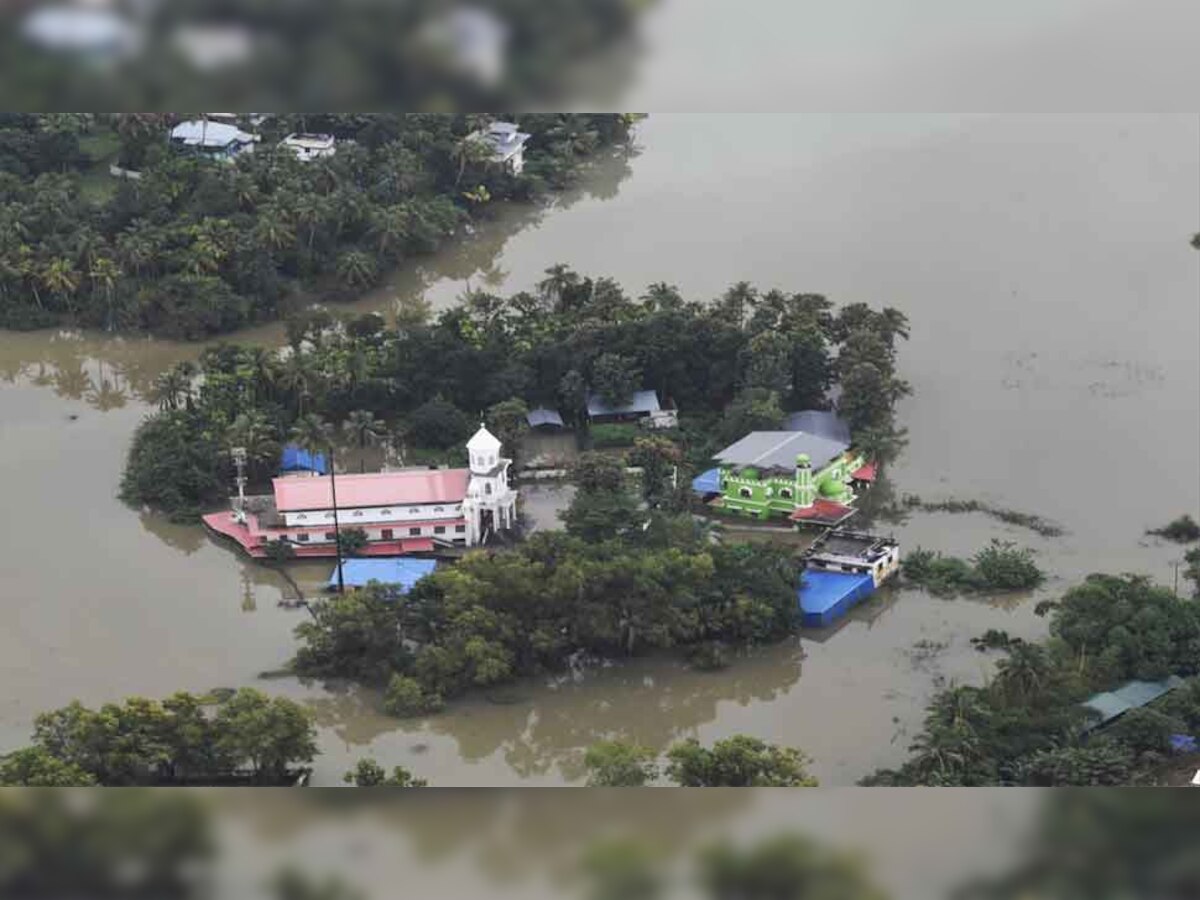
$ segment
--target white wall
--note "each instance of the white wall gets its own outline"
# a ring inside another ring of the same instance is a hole
[[[401,523],[414,521],[461,518],[461,503],[457,502],[442,504],[427,504],[411,506],[370,507],[362,508],[338,508],[339,524],[361,526],[372,523]],[[282,513],[286,527],[314,527],[326,524],[333,525],[333,509]]]

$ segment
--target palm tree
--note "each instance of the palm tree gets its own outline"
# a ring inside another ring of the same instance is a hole
[[[581,282],[580,276],[564,263],[556,264],[545,270],[546,278],[537,283],[537,288],[543,297],[553,302],[556,307],[560,307],[565,292],[578,286]]]
[[[79,274],[70,260],[61,257],[57,257],[48,261],[40,270],[38,277],[44,288],[51,293],[57,295],[64,300],[70,310],[74,311],[70,298],[79,287]]]
[[[351,250],[342,254],[337,260],[337,272],[349,287],[363,287],[373,282],[377,273],[375,261],[370,255],[358,250]]]
[[[378,253],[382,256],[394,257],[399,255],[398,251],[408,239],[410,231],[412,215],[410,207],[406,204],[398,204],[376,210],[372,216],[371,232],[376,236]]]
[[[226,440],[230,447],[240,447],[246,450],[247,459],[252,466],[273,464],[279,459],[280,447],[277,437],[277,430],[263,411],[256,409],[252,409],[238,415],[226,431]]]
[[[298,198],[295,208],[295,216],[297,224],[307,228],[306,247],[307,251],[311,254],[316,232],[328,213],[329,203],[324,197],[311,193],[305,193]]]
[[[302,416],[304,411],[304,401],[306,397],[310,397],[315,375],[314,371],[306,356],[299,352],[293,351],[286,359],[279,375],[279,382],[281,386],[295,396],[297,405],[297,414]]]
[[[92,262],[88,275],[92,282],[93,293],[102,291],[106,299],[107,311],[107,326],[110,331],[113,326],[113,296],[117,282],[121,275],[120,267],[112,260],[104,256],[97,256]]]
[[[477,132],[473,132],[458,142],[451,151],[451,159],[458,163],[458,170],[454,184],[456,190],[459,186],[468,166],[477,165],[483,165],[492,160],[493,151],[490,146],[480,138],[475,136]]]
[[[283,211],[275,204],[260,211],[255,228],[255,237],[258,242],[272,251],[279,251],[293,244],[295,240],[295,234]]]
[[[310,413],[297,420],[291,432],[292,440],[303,448],[314,454],[324,451],[328,453],[335,542],[336,566],[339,593],[344,592],[341,538],[336,489],[336,466],[334,448],[332,439],[333,433],[331,426],[317,414]]]
[[[375,444],[386,435],[386,426],[384,422],[376,419],[374,413],[364,410],[355,410],[350,412],[343,423],[342,428],[346,435],[358,444],[360,455],[360,472],[365,472],[365,460],[364,455],[366,447]]]

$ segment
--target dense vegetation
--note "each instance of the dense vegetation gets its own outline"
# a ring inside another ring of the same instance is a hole
[[[483,143],[463,139],[489,121],[485,115],[368,115],[274,116],[262,125],[263,142],[233,163],[210,161],[176,151],[166,143],[171,125],[183,116],[139,114],[105,116],[0,114],[0,326],[35,327],[66,321],[118,330],[145,330],[173,337],[198,338],[274,317],[317,292],[326,300],[349,299],[374,284],[387,269],[439,246],[504,199],[529,200],[569,184],[583,162],[603,148],[628,141],[632,119],[618,115],[524,114],[517,120],[530,135],[523,174],[515,175],[491,163]],[[302,163],[277,140],[299,127],[330,132],[342,141],[334,157]],[[80,147],[107,141],[119,147],[114,160],[141,173],[141,178],[116,181]]]
[[[927,588],[932,593],[945,596],[973,592],[1026,590],[1034,588],[1043,581],[1044,576],[1034,561],[1032,552],[998,540],[994,540],[969,560],[947,556],[919,547],[907,554],[901,566],[904,581]]]
[[[1159,536],[1180,543],[1200,541],[1200,525],[1190,515],[1184,514],[1162,527],[1149,530],[1148,534]]]
[[[588,785],[594,787],[640,787],[654,780],[660,775],[679,787],[810,787],[818,784],[805,770],[809,760],[795,748],[778,747],[747,735],[736,735],[706,748],[693,738],[675,744],[666,751],[666,766],[659,766],[653,752],[636,744],[620,740],[604,741],[589,747],[585,755],[585,765],[588,770]]]
[[[1010,641],[991,681],[983,687],[953,686],[934,696],[922,732],[912,744],[912,757],[899,770],[876,772],[865,783],[911,785],[1119,785],[1155,780],[1169,752],[1171,734],[1196,734],[1200,728],[1200,613],[1195,603],[1136,576],[1093,575],[1051,604],[1051,638],[1044,644]],[[1130,711],[1110,726],[1091,732],[1088,710],[1079,704],[1094,692],[1113,689],[1129,679],[1162,679],[1170,675],[1192,676],[1186,686],[1139,710]]]
[[[99,785],[105,786],[203,784],[283,784],[295,779],[298,768],[310,763],[316,754],[315,727],[311,714],[297,703],[281,697],[270,698],[254,689],[241,689],[210,709],[205,699],[182,691],[160,702],[137,697],[91,710],[76,702],[61,709],[39,715],[35,721],[32,745],[0,757],[0,785],[47,786]]]
[[[256,347],[221,346],[204,351],[197,367],[185,363],[160,377],[155,393],[162,411],[142,425],[127,466],[122,495],[128,500],[184,517],[224,496],[231,473],[229,459],[213,448],[248,447],[253,478],[272,474],[280,443],[299,427],[306,442],[320,431],[307,416],[340,423],[371,414],[369,441],[390,440],[405,451],[405,462],[460,459],[462,445],[481,413],[501,432],[525,406],[554,406],[571,424],[581,424],[588,389],[611,389],[614,371],[633,371],[637,377],[622,382],[656,389],[664,402],[675,402],[685,420],[681,432],[689,460],[702,463],[718,447],[752,429],[779,427],[786,409],[820,406],[832,386],[840,387],[839,407],[864,445],[879,448],[898,439],[891,408],[909,386],[896,375],[896,341],[908,334],[904,315],[855,303],[836,311],[824,296],[759,291],[741,282],[711,304],[684,300],[675,287],[653,284],[641,299],[630,298],[610,279],[584,277],[561,265],[552,267],[534,291],[503,297],[477,291],[430,322],[428,308],[418,303],[401,308],[394,328],[372,314],[341,323],[323,312],[296,318],[287,323],[291,351],[284,356]],[[344,445],[353,451],[362,437],[356,426],[347,426]]]
[[[636,504],[622,486],[580,490],[568,516],[568,532],[538,533],[511,550],[470,553],[455,566],[440,569],[418,582],[400,603],[388,590],[373,586],[313,603],[313,618],[296,627],[301,643],[293,665],[301,675],[346,677],[386,688],[386,708],[395,715],[417,715],[437,710],[444,701],[472,689],[487,688],[518,677],[661,649],[717,641],[737,647],[778,640],[793,631],[796,613],[794,566],[786,552],[766,545],[719,546],[690,516],[656,512],[635,514]],[[577,511],[585,506],[592,510],[585,518]],[[586,529],[588,541],[576,534]]]

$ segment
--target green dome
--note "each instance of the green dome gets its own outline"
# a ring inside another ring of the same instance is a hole
[[[829,478],[822,481],[819,486],[819,491],[822,496],[829,498],[838,497],[842,496],[845,491],[845,486],[838,480],[833,478]]]

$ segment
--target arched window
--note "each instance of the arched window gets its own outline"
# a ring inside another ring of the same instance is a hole
[[[739,495],[743,498],[752,498],[752,492],[750,488],[746,487],[739,488]]]
[[[356,517],[362,517],[363,515],[363,511],[361,510],[355,510],[353,515]]]
[[[391,510],[386,508],[381,511],[381,515],[387,516],[391,515]]]
[[[306,514],[302,513],[300,513],[297,517],[298,520],[304,520],[307,518]]]
[[[438,507],[435,507],[434,511],[439,513],[444,512],[444,507],[440,506],[436,506]]]
[[[412,514],[419,514],[420,511],[419,508],[414,507],[409,509],[409,513]]]
[[[492,485],[488,482],[485,486],[485,494],[490,495],[492,492]]]
[[[786,499],[792,499],[793,495],[791,489],[787,488],[780,488],[780,497]]]

